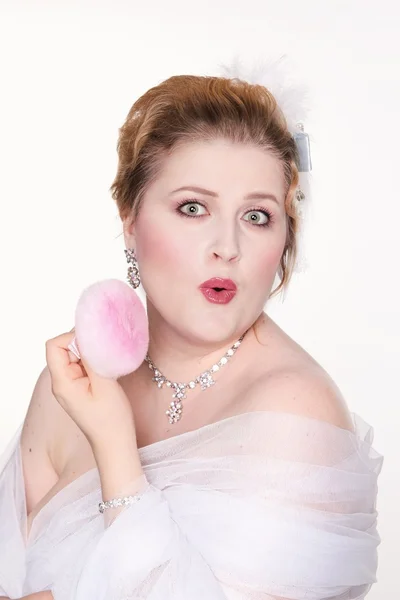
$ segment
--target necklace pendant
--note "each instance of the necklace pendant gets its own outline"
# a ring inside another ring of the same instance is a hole
[[[177,399],[170,403],[170,408],[166,412],[166,414],[169,419],[169,423],[173,424],[177,422],[181,419],[183,409],[181,400],[187,398],[185,390],[187,386],[182,383],[175,383],[169,382],[171,387],[175,390],[172,397]]]
[[[170,404],[170,409],[166,411],[166,414],[169,420],[169,424],[173,424],[177,422],[181,419],[182,415],[182,410],[183,410],[181,402],[172,401]]]

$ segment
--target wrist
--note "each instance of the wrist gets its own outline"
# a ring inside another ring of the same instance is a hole
[[[125,440],[120,438],[118,441],[99,444],[93,449],[99,472],[101,484],[103,500],[109,500],[122,494],[125,495],[124,490],[126,490],[144,474],[136,442],[136,438],[129,438]]]
[[[134,426],[127,424],[127,427],[122,430],[105,435],[103,435],[97,439],[93,438],[89,440],[90,445],[92,449],[96,461],[107,461],[107,457],[119,456],[123,454],[138,452],[137,446],[136,433]]]

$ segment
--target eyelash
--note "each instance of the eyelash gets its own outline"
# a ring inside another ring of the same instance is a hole
[[[189,204],[197,204],[205,208],[207,207],[200,202],[196,200],[192,199],[186,199],[179,203],[176,208],[176,212],[180,215],[189,218],[199,218],[204,215],[190,215],[183,212],[179,209],[182,207]],[[268,222],[261,224],[256,224],[257,227],[270,227],[274,221],[273,214],[264,207],[263,208],[259,207],[254,207],[247,212],[252,212],[257,211],[261,212],[268,217]]]

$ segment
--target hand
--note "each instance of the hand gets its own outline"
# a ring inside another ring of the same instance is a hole
[[[46,359],[52,382],[52,391],[58,402],[75,422],[87,438],[93,449],[114,443],[121,440],[121,435],[126,430],[128,439],[135,434],[133,412],[129,401],[122,387],[116,380],[101,377],[92,371],[85,361],[76,357],[68,348],[74,337],[74,328],[70,332],[62,334],[46,342]]]

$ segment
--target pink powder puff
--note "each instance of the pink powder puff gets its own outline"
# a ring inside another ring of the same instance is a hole
[[[116,379],[134,371],[141,365],[147,353],[149,342],[149,332],[147,315],[143,304],[139,297],[132,287],[118,279],[108,279],[93,284],[84,290],[79,299],[75,313],[75,337],[69,348],[78,358],[82,357],[97,374],[103,377]]]

